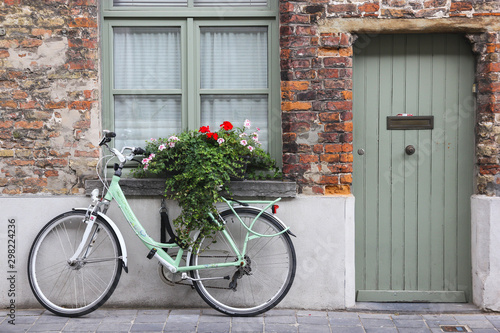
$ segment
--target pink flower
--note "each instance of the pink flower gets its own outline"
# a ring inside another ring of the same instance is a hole
[[[160,150],[158,151],[161,151],[167,148],[166,147],[164,144],[161,144],[158,149]]]
[[[142,164],[148,165],[147,164],[149,163],[150,159],[149,158],[145,158],[142,160]]]
[[[244,127],[246,128],[250,128],[251,127],[251,123],[250,120],[246,119],[244,123]]]
[[[175,136],[172,136],[168,139],[171,141],[179,141],[180,139],[174,135]]]
[[[157,140],[155,138],[151,138],[150,140],[151,142],[155,142]]]
[[[170,148],[174,148],[175,146],[175,141],[173,142],[169,142],[168,144]]]
[[[148,164],[146,164],[143,169],[146,170],[148,169]]]
[[[246,146],[247,145],[247,141],[245,140],[241,140],[240,143],[241,145]]]
[[[153,152],[151,155],[150,153],[149,160],[152,160],[155,156],[155,155]]]
[[[249,146],[246,147],[252,152],[254,149],[254,147],[249,145]]]
[[[222,138],[218,138],[217,141],[219,144],[220,145],[226,141]]]

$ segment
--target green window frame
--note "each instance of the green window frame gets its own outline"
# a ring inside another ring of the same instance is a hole
[[[102,124],[105,129],[115,129],[115,96],[143,95],[180,96],[181,110],[181,130],[196,129],[201,126],[201,101],[204,96],[227,96],[242,95],[267,97],[268,153],[281,164],[282,150],[279,63],[279,38],[278,1],[269,0],[267,6],[236,7],[194,7],[193,0],[188,0],[187,7],[113,7],[113,0],[105,0],[101,3],[102,23],[102,53],[103,91],[103,107]],[[115,89],[114,81],[113,30],[122,27],[174,27],[180,29],[181,48],[180,70],[181,82],[179,89]],[[205,89],[201,87],[200,63],[201,59],[201,30],[212,27],[217,28],[229,28],[259,27],[267,29],[267,88],[224,89]],[[226,119],[232,121],[239,121],[240,119]],[[252,120],[252,116],[248,114],[248,119]]]

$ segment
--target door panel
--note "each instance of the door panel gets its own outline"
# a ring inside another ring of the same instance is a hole
[[[374,38],[354,56],[354,168],[353,191],[356,198],[356,283],[359,301],[465,301],[470,298],[471,279],[470,252],[470,198],[473,189],[472,182],[474,154],[474,110],[472,88],[474,73],[474,58],[466,41],[460,35],[384,35]],[[434,129],[388,130],[386,119],[399,114],[411,114],[415,116],[433,116]],[[411,156],[404,151],[409,144],[415,147],[415,153]],[[355,153],[363,148],[363,155]]]

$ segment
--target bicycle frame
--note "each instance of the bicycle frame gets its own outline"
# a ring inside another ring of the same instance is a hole
[[[203,269],[237,266],[243,267],[247,263],[244,259],[248,241],[261,237],[273,237],[288,231],[290,229],[285,227],[281,232],[270,235],[262,235],[252,230],[253,225],[258,218],[262,213],[281,199],[281,197],[273,201],[244,201],[241,203],[250,204],[267,204],[255,218],[249,226],[244,223],[233,208],[233,201],[224,199],[229,208],[233,211],[243,225],[247,229],[247,233],[242,250],[238,249],[232,238],[225,229],[221,231],[239,260],[232,262],[213,263],[208,265],[180,266],[184,250],[174,243],[163,243],[157,242],[150,237],[132,210],[119,184],[120,177],[114,174],[104,199],[108,203],[114,199],[117,203],[132,229],[147,248],[154,253],[154,257],[170,270],[172,273]],[[74,260],[86,244],[89,233],[86,232],[79,247],[72,259]],[[163,248],[175,248],[179,248],[174,260]],[[90,217],[87,229],[90,231],[94,220]],[[208,213],[213,222],[220,224],[212,214]],[[189,255],[191,251],[190,248],[188,253]]]

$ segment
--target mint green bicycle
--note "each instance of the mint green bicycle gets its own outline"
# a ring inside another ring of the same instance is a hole
[[[128,273],[127,251],[124,239],[118,227],[106,214],[112,199],[116,201],[132,229],[149,251],[147,258],[156,258],[165,269],[192,284],[203,300],[217,311],[233,316],[253,316],[267,311],[277,305],[287,294],[293,282],[296,269],[296,255],[290,236],[293,235],[283,222],[266,210],[274,208],[277,201],[240,201],[223,199],[229,208],[214,216],[207,212],[213,223],[223,226],[214,239],[200,239],[196,250],[182,248],[175,242],[157,242],[149,236],[132,211],[119,185],[122,170],[126,162],[145,152],[142,148],[125,147],[120,151],[107,145],[116,134],[105,130],[99,145],[107,147],[119,162],[115,166],[115,172],[109,187],[103,182],[107,191],[103,197],[99,198],[98,190],[93,190],[92,201],[88,208],[77,208],[56,217],[46,224],[36,237],[30,251],[28,262],[28,276],[31,288],[38,301],[49,311],[62,316],[75,317],[87,314],[97,309],[107,301],[117,286],[122,270]],[[166,253],[167,249],[178,249],[175,258]],[[252,204],[266,205],[263,209],[250,206]],[[175,240],[175,235],[168,227],[171,238]]]

